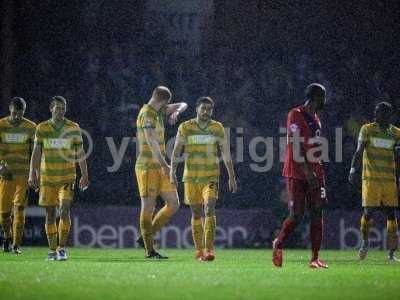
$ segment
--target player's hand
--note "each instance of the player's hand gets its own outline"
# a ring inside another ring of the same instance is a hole
[[[234,177],[230,177],[228,181],[229,187],[229,191],[233,193],[236,193],[237,189],[237,187],[236,178]]]
[[[351,172],[350,174],[349,172],[348,180],[351,185],[356,185],[356,174]]]
[[[179,112],[177,111],[175,112],[170,115],[169,114],[168,122],[170,126],[171,124],[171,126],[176,124],[178,120],[178,118]]]
[[[3,164],[2,166],[1,164],[0,171],[0,177],[2,177],[6,180],[12,180],[12,172],[7,168],[7,164]]]
[[[88,175],[82,175],[81,179],[80,177],[79,186],[80,190],[83,191],[87,189],[89,185],[89,182]]]
[[[37,191],[39,187],[38,177],[37,176],[35,172],[33,172],[29,174],[28,182],[29,188],[30,186],[33,190]]]
[[[170,176],[170,183],[174,185],[176,186],[174,187],[178,187],[178,183],[177,178],[175,172],[174,173],[171,169],[170,173],[169,178]]]

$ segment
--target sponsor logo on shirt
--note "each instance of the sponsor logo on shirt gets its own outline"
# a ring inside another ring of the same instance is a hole
[[[217,140],[215,136],[209,135],[191,135],[193,136],[189,136],[188,141],[189,144],[214,144],[216,141]]]
[[[371,143],[374,147],[378,148],[391,149],[394,147],[394,142],[393,140],[378,138],[371,138]]]
[[[3,141],[4,139],[5,143],[16,144],[22,144],[26,143],[27,139],[28,139],[28,135],[26,134],[15,134],[5,133],[3,137]]]
[[[71,149],[72,141],[72,139],[68,138],[65,138],[61,139],[44,139],[44,148],[47,149]]]

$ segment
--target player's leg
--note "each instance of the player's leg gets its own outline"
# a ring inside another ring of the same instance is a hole
[[[373,225],[373,216],[377,208],[373,207],[369,207],[365,206],[363,209],[363,213],[361,217],[360,223],[361,241],[361,245],[358,251],[358,256],[360,260],[364,260],[366,257],[368,252],[369,246],[369,236],[370,230]]]
[[[19,205],[14,205],[13,210],[13,252],[16,254],[21,254],[20,246],[21,246],[24,231],[25,219],[25,206]]]
[[[60,216],[60,218],[58,226],[58,237],[59,241],[57,251],[57,259],[61,261],[66,260],[67,260],[67,255],[65,249],[67,241],[69,236],[71,224],[70,212],[72,203],[72,201],[68,199],[62,199],[60,202],[59,212]]]
[[[204,226],[205,246],[205,250],[204,259],[208,261],[214,260],[215,256],[213,252],[215,235],[216,227],[216,212],[215,208],[217,199],[215,198],[207,198],[204,203],[204,211],[205,217]]]
[[[4,178],[0,178],[0,223],[3,235],[3,252],[11,252],[12,234],[12,220],[11,215],[13,194],[14,194],[13,184],[11,180],[5,180]]]
[[[397,234],[398,228],[396,214],[396,208],[394,207],[385,207],[385,212],[387,220],[387,226],[386,224],[387,234],[387,239],[388,259],[391,261],[398,261],[394,254],[397,249],[398,245],[398,232]]]
[[[152,231],[154,235],[157,232],[168,223],[174,214],[178,211],[179,207],[179,202],[178,195],[176,189],[175,189],[171,191],[161,191],[160,195],[163,200],[165,204],[158,212],[154,217],[152,221]]]
[[[3,251],[6,252],[11,252],[12,250],[12,230],[11,232],[12,223],[11,212],[3,212],[1,213],[0,214],[0,223],[2,228],[3,236]]]
[[[319,259],[319,252],[321,247],[323,236],[323,210],[321,205],[315,203],[310,205],[309,209],[310,213],[310,228],[311,250],[311,256],[310,267],[315,268],[328,268],[328,265],[323,262]]]
[[[273,242],[273,254],[272,261],[275,266],[280,267],[282,264],[283,254],[282,250],[284,244],[287,239],[292,233],[298,224],[302,223],[305,207],[305,188],[306,182],[301,180],[287,179],[286,185],[288,196],[288,206],[289,214],[287,218],[283,221],[282,226],[277,236]]]
[[[57,228],[56,221],[56,206],[46,206],[45,209],[46,214],[45,221],[45,229],[48,241],[49,248],[49,252],[46,260],[53,261],[57,260],[57,254],[56,252],[58,244]]]
[[[311,252],[311,258],[309,266],[312,268],[328,268],[328,265],[319,259],[319,252],[321,247],[323,236],[323,207],[327,201],[324,179],[319,179],[319,189],[312,189],[308,188],[307,193],[307,197],[308,207],[310,215],[310,228]]]
[[[203,256],[204,242],[204,233],[202,216],[203,206],[202,204],[194,204],[190,205],[192,215],[191,220],[192,236],[195,249],[195,254],[194,259],[198,260],[202,260]]]
[[[17,254],[21,254],[20,246],[21,246],[24,231],[25,219],[25,208],[27,204],[27,195],[28,195],[26,179],[24,176],[18,176],[16,179],[16,187],[13,202],[13,253]]]

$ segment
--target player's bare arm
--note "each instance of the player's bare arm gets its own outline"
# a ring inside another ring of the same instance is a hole
[[[81,177],[79,183],[79,188],[83,191],[87,189],[89,185],[88,171],[86,158],[84,149],[82,145],[80,145],[77,150],[77,156],[79,165],[81,172]]]
[[[364,141],[358,141],[358,143],[356,151],[353,156],[351,164],[351,168],[350,170],[348,179],[351,184],[355,184],[357,176],[355,175],[360,173],[357,171],[359,171],[361,165],[361,161],[364,150],[366,146],[366,142]]]
[[[169,175],[170,171],[170,167],[166,161],[164,156],[162,155],[158,139],[157,131],[153,128],[146,128],[144,129],[144,133],[146,140],[146,141],[150,148],[152,153],[153,157],[156,158],[159,163],[160,164],[163,171],[166,175]]]
[[[29,173],[28,184],[32,189],[37,190],[39,187],[39,172],[41,156],[42,150],[41,151],[41,146],[37,144],[35,144],[33,148],[30,164],[30,169]]]
[[[184,138],[181,135],[179,131],[178,131],[175,142],[174,148],[172,153],[171,162],[171,168],[169,176],[170,176],[170,182],[176,186],[177,188],[178,184],[178,183],[176,175],[176,170],[178,165],[180,161],[180,155],[182,152],[185,142]]]
[[[229,190],[234,193],[237,191],[237,186],[235,174],[232,160],[230,148],[225,134],[225,137],[219,144],[223,161],[228,173],[229,179],[229,183],[228,181],[229,186]]]
[[[179,114],[180,114],[186,110],[188,106],[185,102],[180,102],[178,103],[168,104],[166,109],[166,113],[168,117],[168,121],[170,125],[175,125],[177,122]]]

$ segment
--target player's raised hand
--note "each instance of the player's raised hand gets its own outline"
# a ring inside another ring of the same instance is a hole
[[[233,193],[236,193],[237,189],[237,187],[236,178],[234,177],[230,177],[228,182],[229,186],[229,191]]]
[[[169,116],[168,121],[169,125],[173,126],[174,125],[177,123],[178,119],[179,112],[177,111],[175,112],[170,115]]]

